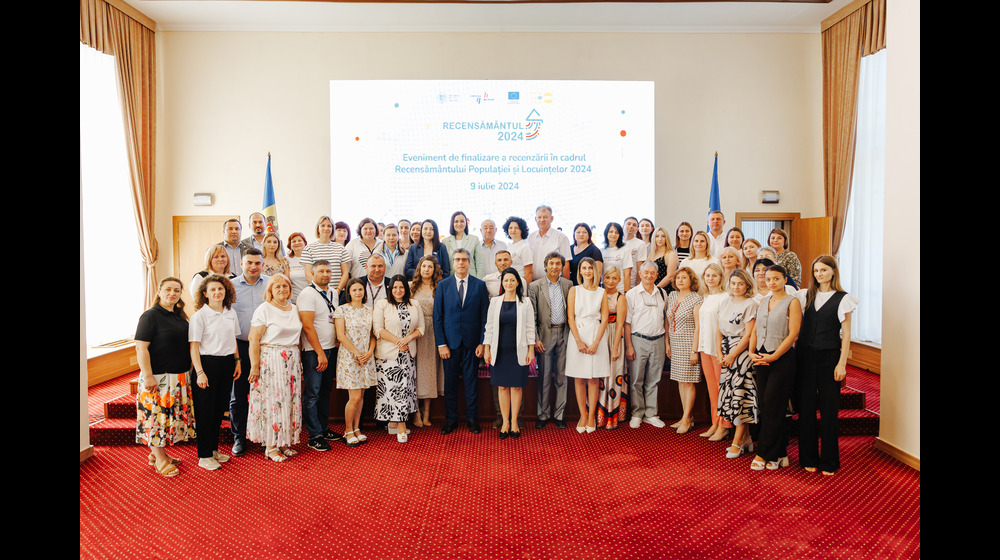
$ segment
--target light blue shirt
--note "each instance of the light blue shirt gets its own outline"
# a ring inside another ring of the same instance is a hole
[[[255,284],[249,284],[243,274],[233,279],[233,283],[236,299],[232,306],[237,315],[240,331],[238,339],[247,341],[250,330],[250,325],[253,314],[259,305],[262,304],[267,284],[270,277],[262,273]]]

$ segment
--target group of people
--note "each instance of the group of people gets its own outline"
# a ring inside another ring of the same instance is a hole
[[[693,429],[696,386],[705,377],[711,402],[712,425],[701,435],[714,442],[733,437],[725,456],[732,459],[758,450],[749,467],[772,470],[788,465],[786,412],[790,399],[800,413],[799,462],[806,470],[833,474],[839,467],[836,418],[850,339],[850,316],[858,301],[841,289],[836,261],[827,254],[812,262],[809,290],[797,290],[801,266],[782,229],[772,230],[766,247],[737,228],[724,230],[724,214],[711,211],[708,231],[697,231],[686,221],[677,226],[672,244],[666,229],[633,217],[605,226],[603,249],[596,246],[590,224],[578,223],[569,236],[552,227],[552,208],[537,207],[533,232],[523,218],[511,216],[501,226],[511,243],[496,240],[496,222],[481,223],[482,240],[470,233],[467,215],[456,211],[442,240],[435,220],[379,224],[367,217],[357,226],[353,242],[348,224],[321,216],[312,243],[300,231],[290,235],[285,248],[258,212],[249,217],[253,234],[242,240],[239,219],[223,223],[224,240],[206,250],[205,267],[190,282],[196,311],[188,320],[177,277],[162,279],[154,306],[141,315],[135,337],[140,372],[137,441],[150,447],[149,463],[163,477],[179,474],[179,460],[166,454],[166,446],[194,436],[196,410],[199,466],[214,471],[231,458],[218,450],[220,426],[227,409],[234,440],[232,455],[242,456],[252,441],[263,445],[266,458],[279,463],[294,458],[304,425],[310,449],[326,452],[337,439],[354,448],[368,441],[360,426],[365,390],[376,387],[375,420],[404,444],[413,427],[431,426],[430,400],[444,396],[446,436],[458,428],[460,384],[468,430],[479,435],[478,370],[488,367],[499,439],[520,438],[523,421],[520,413],[532,363],[538,371],[536,429],[550,422],[565,429],[566,378],[573,378],[580,416],[575,429],[582,434],[616,427],[628,418],[630,428],[667,426],[658,413],[658,386],[665,367],[679,388],[683,416],[671,426],[681,435]],[[334,387],[348,391],[343,435],[329,429],[329,396]],[[816,407],[822,414],[822,449],[817,432]]]

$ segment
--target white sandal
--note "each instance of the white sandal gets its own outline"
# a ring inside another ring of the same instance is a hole
[[[359,439],[352,434],[356,433],[354,431],[344,432],[344,440],[346,444],[351,447],[355,447],[361,444],[360,443]]]

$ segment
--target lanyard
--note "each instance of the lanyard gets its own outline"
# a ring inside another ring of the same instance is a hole
[[[334,307],[331,302],[328,294],[332,294],[332,292],[324,292],[320,290],[316,287],[314,283],[311,283],[310,286],[315,290],[322,296],[324,301],[327,305],[328,309],[331,313],[334,311]]]

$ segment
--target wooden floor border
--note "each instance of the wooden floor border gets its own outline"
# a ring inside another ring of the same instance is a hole
[[[94,446],[90,445],[85,449],[80,451],[80,463],[82,463],[86,460],[93,456],[94,452]]]
[[[876,437],[875,442],[875,448],[880,451],[890,456],[919,471],[920,471],[920,459],[904,451],[893,445],[886,442],[880,438]]]

